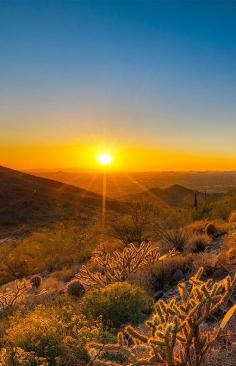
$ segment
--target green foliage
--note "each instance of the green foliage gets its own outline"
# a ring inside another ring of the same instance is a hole
[[[92,272],[89,267],[84,265],[76,276],[84,286],[91,288],[92,287],[102,287],[114,282],[121,281],[125,281],[129,278],[130,274],[137,272],[137,270],[143,268],[148,265],[150,265],[158,261],[160,257],[159,248],[154,248],[151,243],[142,243],[138,248],[134,244],[130,244],[122,250],[117,250],[112,253],[107,253],[101,250],[96,252],[92,258],[93,262],[101,268],[101,272]]]
[[[104,330],[100,322],[89,321],[83,316],[78,314],[72,305],[67,304],[63,306],[58,306],[48,307],[41,305],[26,314],[17,313],[11,317],[9,327],[4,338],[5,346],[5,357],[7,361],[2,365],[7,366],[12,366],[9,360],[14,359],[13,365],[57,365],[60,359],[60,365],[68,365],[72,366],[85,365],[89,360],[87,352],[85,348],[87,341],[98,340],[102,342],[107,342],[114,338],[108,332]],[[16,354],[16,349],[21,356],[25,358],[24,363],[20,363]],[[41,359],[41,363],[37,362]]]
[[[81,300],[81,312],[87,316],[92,316],[95,320],[102,316],[102,321],[107,325],[111,327],[118,328],[122,325],[128,323],[136,324],[143,319],[145,313],[149,311],[150,300],[143,290],[126,282],[111,284],[104,288],[100,289],[94,289],[87,292]]]
[[[144,365],[157,366],[161,364],[168,366],[200,366],[205,364],[205,356],[210,346],[226,323],[232,315],[235,308],[229,312],[223,320],[222,325],[209,330],[201,328],[205,321],[216,312],[222,305],[226,304],[232,292],[236,278],[226,277],[223,281],[216,282],[209,280],[205,282],[200,279],[203,270],[201,267],[196,274],[186,283],[180,283],[178,287],[180,302],[174,298],[167,301],[158,301],[155,307],[155,311],[151,319],[146,322],[150,332],[146,333],[129,325],[123,331],[118,334],[117,343],[110,345],[103,345],[96,343],[90,343],[89,347],[89,351],[93,356],[93,366],[132,365],[140,366]],[[108,353],[115,354],[119,354],[123,357],[121,362],[106,361],[104,356]],[[127,338],[132,340],[133,343],[127,342]]]
[[[79,280],[75,279],[71,281],[70,281],[67,285],[66,289],[68,294],[73,297],[78,298],[79,298],[83,295],[85,291],[84,287]]]

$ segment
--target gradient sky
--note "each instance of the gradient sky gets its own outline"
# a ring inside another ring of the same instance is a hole
[[[0,0],[0,164],[16,168],[91,167],[94,161],[94,154],[105,147],[117,156],[116,168],[128,170],[143,170],[236,169],[236,1],[205,1],[127,1],[92,1]]]

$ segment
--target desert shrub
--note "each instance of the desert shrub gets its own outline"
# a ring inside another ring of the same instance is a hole
[[[195,221],[187,226],[186,229],[189,233],[189,235],[197,234],[198,235],[203,234],[205,233],[206,221],[204,220],[198,220],[200,221]]]
[[[117,283],[111,284],[104,288],[100,289],[94,289],[87,292],[81,300],[81,307],[82,313],[95,319],[102,317],[102,321],[107,325],[111,327],[118,328],[122,325],[128,323],[136,324],[142,320],[145,314],[149,309],[150,301],[148,297],[142,289],[136,286],[133,286],[127,282],[118,283],[118,281]]]
[[[39,361],[41,365],[42,365],[46,364],[44,363],[45,359],[43,358],[37,359],[34,354],[33,352],[27,352],[21,348],[17,347],[13,349],[5,348],[1,348],[0,353],[0,362],[1,366],[13,366],[11,365],[18,366],[22,365],[27,366],[35,366]]]
[[[7,347],[11,346],[8,353],[14,353],[15,348],[20,348],[23,352],[32,354],[34,358],[32,365],[37,364],[35,359],[40,358],[44,359],[45,364],[53,365],[57,364],[55,360],[59,357],[62,365],[69,365],[74,366],[78,365],[83,365],[88,362],[88,357],[86,349],[86,345],[87,341],[92,340],[108,341],[113,338],[107,331],[103,330],[102,324],[98,321],[94,322],[90,320],[89,323],[85,317],[76,313],[74,307],[68,304],[62,307],[48,307],[41,305],[26,314],[17,313],[10,318],[10,322],[8,330],[4,340]]]
[[[58,322],[57,315],[52,313],[50,315],[44,307],[39,306],[39,307],[24,316],[19,313],[15,314],[11,319],[9,328],[7,333],[6,340],[14,347],[19,347],[28,352],[34,352],[36,356],[45,357],[49,362],[53,362],[53,360],[63,352],[63,340]]]
[[[30,282],[33,288],[34,288],[38,289],[41,285],[42,281],[42,277],[38,275],[35,275],[31,277]]]
[[[165,288],[169,285],[173,283],[173,277],[176,271],[181,271],[184,277],[192,271],[193,255],[191,254],[181,254],[169,257],[168,257],[144,269],[139,271],[132,277],[132,281],[146,289],[151,293]]]
[[[222,267],[229,271],[235,271],[236,255],[236,236],[234,235],[229,235],[224,242],[224,246],[223,246],[222,250],[219,255],[218,258],[217,264]]]
[[[215,219],[220,219],[227,220],[231,212],[235,210],[236,206],[236,196],[234,191],[233,190],[219,200],[215,202],[214,203],[211,215],[211,218]]]
[[[152,204],[151,202],[143,200],[131,202],[127,205],[127,209],[125,214],[116,218],[115,220],[113,219],[109,226],[108,234],[113,237],[117,239],[122,241],[126,245],[131,243],[140,244],[146,241],[146,242],[150,240],[150,229],[153,224],[154,220],[158,213],[156,208]]]
[[[84,287],[80,281],[76,279],[75,279],[71,281],[67,284],[66,290],[69,295],[73,297],[79,298],[83,295],[85,291]]]
[[[163,228],[159,227],[156,230],[160,242],[169,247],[169,249],[175,248],[177,251],[182,252],[187,241],[189,236],[186,230],[182,228],[177,228],[169,230],[161,229]]]
[[[67,268],[73,265],[80,263],[89,258],[92,252],[95,248],[97,244],[92,235],[82,231],[73,226],[69,227],[61,224],[50,229],[46,229],[36,232],[22,240],[17,242],[12,250],[7,253],[4,253],[4,259],[0,265],[0,272],[4,272],[6,280],[25,277],[36,273],[49,272]]]
[[[135,273],[138,269],[143,268],[148,265],[152,264],[158,261],[160,257],[159,248],[153,248],[152,243],[143,243],[138,247],[132,244],[130,244],[122,250],[117,250],[112,253],[107,253],[101,250],[96,252],[92,258],[93,262],[97,264],[101,268],[100,272],[94,272],[90,270],[89,266],[82,266],[81,270],[76,276],[81,282],[85,287],[102,287],[114,282],[121,281],[126,281],[129,277],[131,273]]]
[[[195,234],[190,238],[186,244],[185,249],[186,251],[195,253],[199,252],[203,252],[208,245],[208,241],[206,235],[199,234]]]
[[[28,291],[31,287],[29,281],[24,280],[18,281],[20,280],[15,280],[14,282],[7,287],[3,288],[0,292],[0,311],[3,311],[9,308],[10,308],[24,300],[26,296]]]
[[[213,253],[209,253],[205,252],[206,253],[198,253],[194,254],[193,258],[193,262],[192,265],[194,270],[197,270],[202,267],[204,269],[203,273],[208,277],[213,275],[216,269],[218,258],[218,256],[217,255]]]
[[[146,322],[149,332],[137,329],[130,325],[126,326],[123,332],[118,333],[117,343],[110,345],[105,345],[94,343],[89,343],[89,351],[94,357],[93,366],[106,365],[105,359],[108,353],[112,355],[116,355],[116,363],[110,360],[109,365],[157,365],[161,364],[167,366],[204,366],[206,354],[210,346],[216,339],[220,332],[225,326],[235,311],[235,305],[231,308],[223,319],[220,326],[218,322],[214,329],[209,329],[202,327],[207,319],[216,313],[221,306],[226,304],[232,292],[235,282],[235,278],[226,277],[224,280],[217,282],[210,280],[204,282],[199,279],[204,269],[200,268],[196,274],[186,283],[179,284],[178,289],[180,300],[179,302],[175,297],[166,301],[161,300],[157,302],[154,313],[151,319]],[[117,355],[121,356],[119,361]]]
[[[80,268],[80,266],[78,265],[74,265],[69,268],[64,268],[60,270],[56,271],[51,274],[51,277],[56,279],[61,282],[66,283],[72,280],[78,272]]]

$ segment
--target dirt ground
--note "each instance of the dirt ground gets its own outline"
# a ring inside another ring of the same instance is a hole
[[[232,347],[232,343],[236,341],[236,314],[226,327],[224,331],[218,338],[216,342],[212,345],[211,349],[208,354],[205,366],[236,366],[236,352],[233,352]]]

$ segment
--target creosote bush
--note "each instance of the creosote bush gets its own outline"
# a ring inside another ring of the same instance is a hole
[[[9,327],[3,340],[4,346],[2,352],[6,360],[1,366],[24,365],[59,365],[81,366],[86,365],[89,359],[86,349],[86,343],[93,340],[104,342],[108,342],[114,338],[110,333],[103,329],[101,321],[89,321],[82,315],[77,312],[75,307],[69,303],[59,305],[55,305],[48,307],[44,305],[40,305],[27,313],[28,314],[15,313],[10,319]],[[19,363],[22,358],[24,362]]]
[[[66,290],[68,294],[69,295],[76,298],[80,298],[84,293],[85,291],[84,287],[80,281],[76,279],[74,279],[67,284],[66,289]]]
[[[95,319],[101,317],[104,324],[111,327],[118,328],[122,325],[128,323],[136,324],[144,318],[144,314],[150,311],[150,299],[140,287],[131,285],[127,282],[118,283],[118,281],[117,283],[111,284],[104,288],[100,289],[94,289],[87,292],[81,300],[81,311],[88,317],[90,316]]]
[[[208,330],[201,327],[207,319],[216,313],[219,308],[226,304],[232,292],[236,278],[226,277],[223,281],[215,282],[209,279],[205,282],[200,279],[204,268],[200,268],[196,274],[186,283],[180,283],[178,287],[180,302],[174,298],[166,301],[161,300],[156,303],[154,314],[151,319],[146,322],[149,332],[145,332],[130,325],[126,326],[123,332],[118,333],[117,343],[104,345],[96,343],[89,343],[88,349],[93,361],[94,366],[131,365],[144,366],[142,365],[158,366],[161,364],[167,366],[203,366],[205,362],[206,353],[222,329],[233,314],[235,306],[229,310],[222,322],[213,329]],[[116,361],[107,361],[107,354],[116,355]]]

